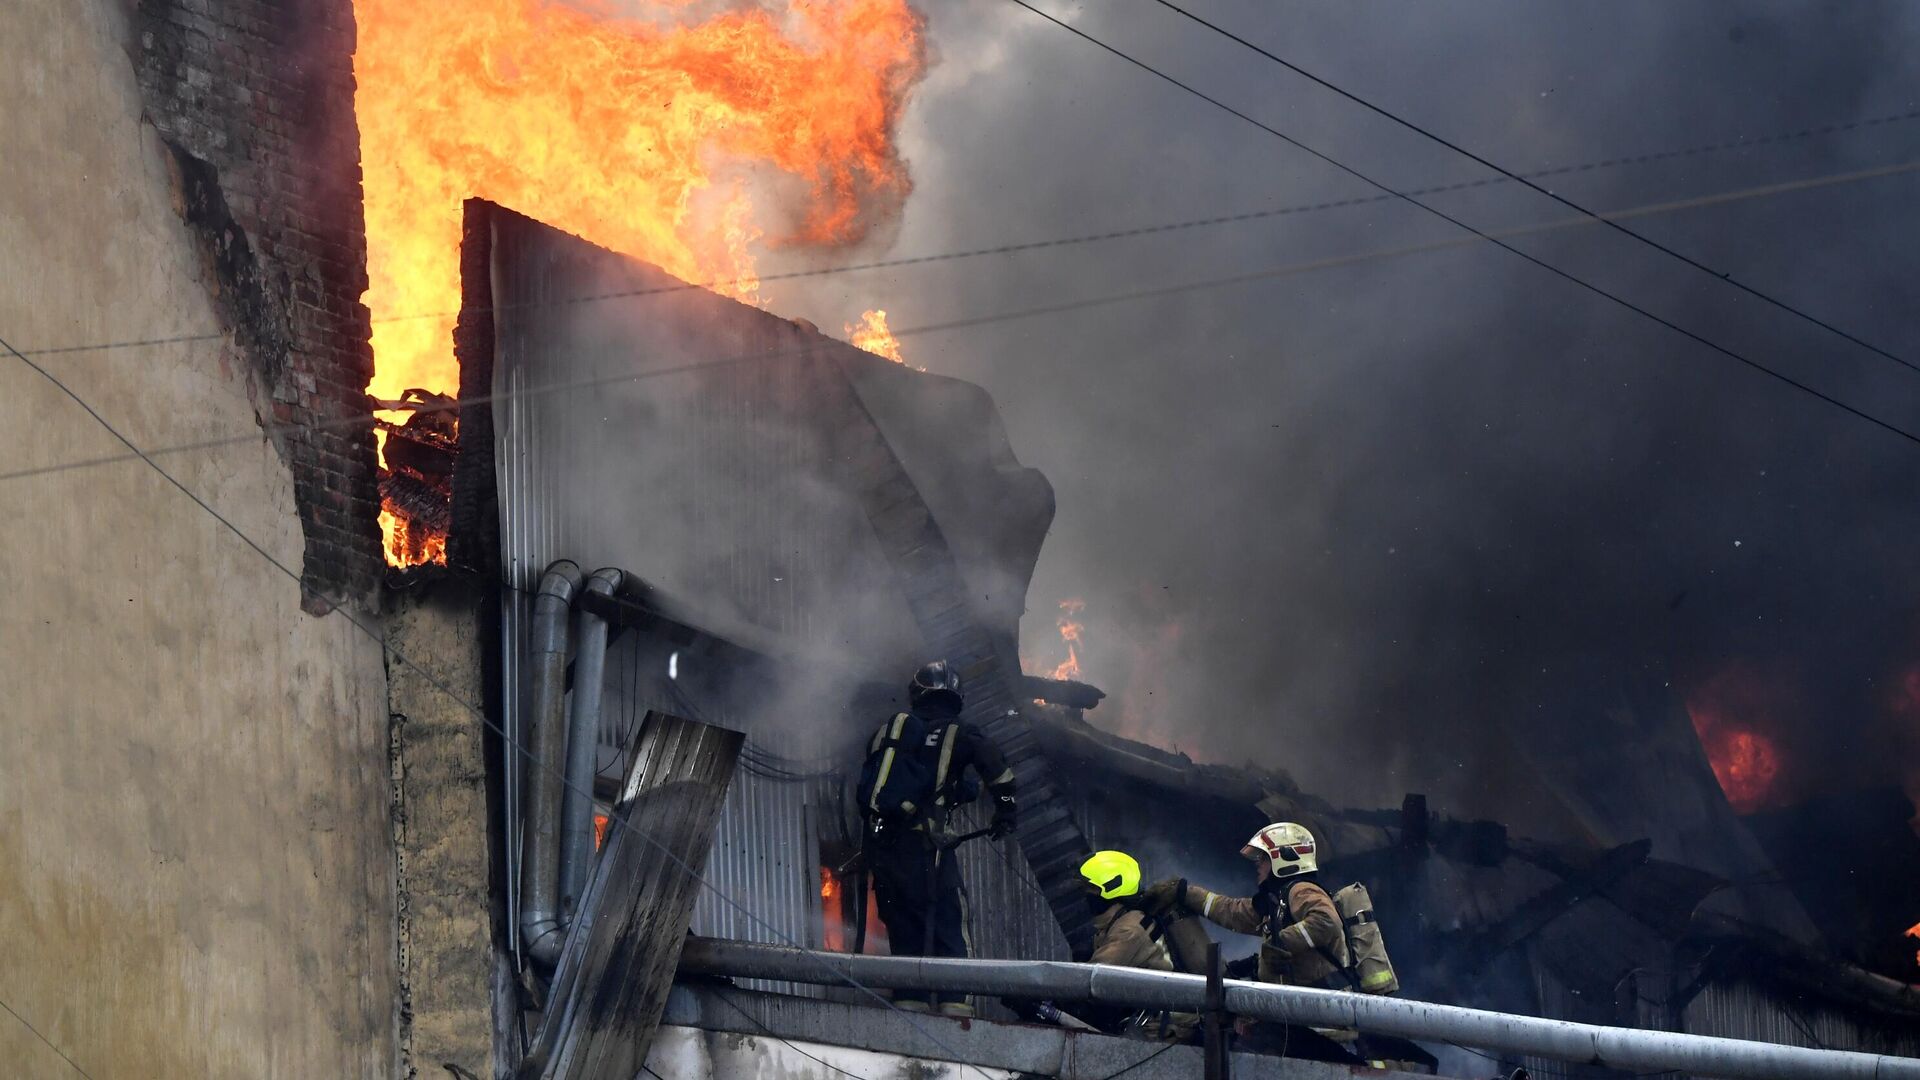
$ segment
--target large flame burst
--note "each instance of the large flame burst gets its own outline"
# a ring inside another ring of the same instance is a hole
[[[925,70],[921,19],[904,0],[773,0],[692,19],[687,0],[578,0],[572,7],[552,0],[355,0],[357,111],[362,141],[375,373],[368,392],[388,400],[413,387],[451,395],[458,388],[449,335],[459,303],[460,207],[467,197],[487,198],[750,302],[758,292],[751,246],[769,229],[774,243],[844,245],[861,241],[871,222],[898,209],[911,185],[892,138],[907,92]],[[757,213],[772,192],[780,214]]]

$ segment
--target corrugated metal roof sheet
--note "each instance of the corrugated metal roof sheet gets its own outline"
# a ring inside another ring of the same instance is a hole
[[[1788,1000],[1750,982],[1742,980],[1709,985],[1688,1004],[1682,1016],[1682,1029],[1691,1033],[1805,1046],[1848,1049],[1920,1058],[1920,1029],[1911,1024],[1869,1024],[1833,1009],[1814,1004]]]

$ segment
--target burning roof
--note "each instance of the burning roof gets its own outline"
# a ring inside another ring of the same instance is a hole
[[[666,1],[631,5],[627,16],[532,0],[471,0],[458,4],[420,4],[409,0],[355,0],[357,108],[361,130],[375,372],[369,393],[390,401],[411,388],[452,395],[459,381],[449,342],[460,300],[461,203],[476,196],[514,205],[568,231],[751,303],[759,294],[753,247],[769,231],[771,244],[833,247],[855,244],[897,212],[912,185],[892,135],[908,94],[925,69],[920,17],[905,0],[751,6],[704,12]],[[383,519],[391,562],[401,565],[439,557],[420,535],[427,524],[390,496]],[[883,311],[867,316],[862,347],[887,348]]]
[[[920,499],[958,563],[972,614],[1011,650],[1030,573],[1054,511],[1050,485],[1015,458],[991,398],[972,384],[918,372],[704,289],[505,209],[476,200],[470,205],[468,314],[487,333],[462,340],[463,397],[490,403],[462,413],[462,429],[481,418],[504,457],[540,471],[502,474],[504,513],[541,532],[527,558],[570,557],[585,564],[621,566],[646,582],[652,603],[694,624],[773,653],[830,652],[850,667],[894,674],[924,661],[895,571],[879,548],[858,470],[859,440],[882,436],[911,488],[880,496],[882,510]],[[531,563],[509,574],[538,573]],[[492,462],[475,460],[476,477]]]

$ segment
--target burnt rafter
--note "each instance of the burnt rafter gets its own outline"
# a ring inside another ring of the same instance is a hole
[[[1514,913],[1472,934],[1452,947],[1436,966],[1443,974],[1442,981],[1462,986],[1480,974],[1497,957],[1528,940],[1588,898],[1598,895],[1648,863],[1652,842],[1642,839],[1607,850],[1583,870],[1563,869],[1561,881],[1526,901]]]
[[[417,389],[408,389],[398,401],[375,401],[376,408],[412,412],[406,420],[398,423],[382,419],[376,419],[376,428],[385,433],[384,454],[388,467],[394,471],[409,471],[439,487],[449,487],[459,451],[455,401],[452,397]]]

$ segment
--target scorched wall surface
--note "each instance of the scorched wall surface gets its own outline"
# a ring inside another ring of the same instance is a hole
[[[301,588],[143,464],[123,462],[0,481],[0,941],[0,998],[96,1080],[145,1077],[384,1077],[394,1075],[394,947],[385,768],[385,684],[380,647],[341,617],[303,613]],[[6,103],[0,166],[0,339],[28,351],[81,343],[201,334],[210,339],[168,345],[35,356],[139,446],[154,447],[228,434],[259,434],[257,370],[222,330],[202,246],[182,218],[174,157],[147,123],[134,65],[142,46],[134,5],[97,0],[9,0],[0,6],[0,102]],[[178,479],[296,573],[308,553],[289,460],[258,436],[236,444],[159,458]],[[55,465],[123,451],[95,421],[19,360],[0,350],[0,472]],[[0,1076],[72,1079],[80,1074],[13,1018],[0,1014]]]

